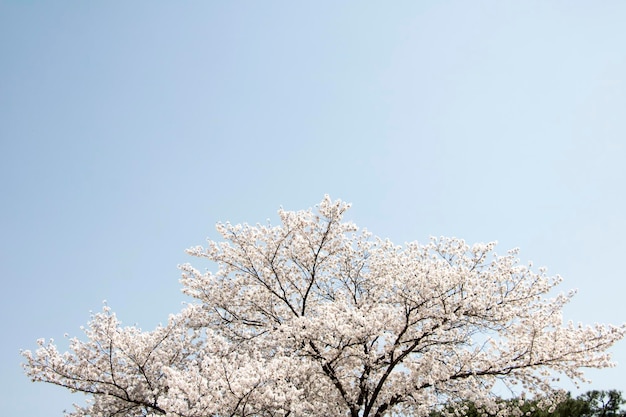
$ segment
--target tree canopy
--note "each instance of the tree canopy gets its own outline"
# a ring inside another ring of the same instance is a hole
[[[531,417],[625,417],[626,412],[622,410],[622,405],[626,404],[621,392],[616,390],[603,391],[592,390],[573,398],[569,392],[561,402],[549,409],[538,407],[539,400],[526,401],[520,398],[501,400],[499,409],[519,410],[520,415]],[[443,417],[456,411],[457,415],[465,417],[495,417],[502,414],[488,413],[478,409],[472,402],[465,401],[457,404],[452,404],[440,411],[433,411],[429,417]]]
[[[574,292],[552,294],[562,278],[519,262],[517,249],[498,255],[494,243],[469,245],[458,238],[434,238],[424,244],[413,242],[401,246],[375,236],[343,219],[349,204],[326,197],[316,208],[297,212],[279,209],[280,225],[217,224],[222,240],[189,249],[188,254],[214,262],[216,271],[202,272],[189,264],[181,265],[183,292],[196,300],[153,331],[144,332],[135,327],[123,327],[109,307],[92,317],[83,339],[72,338],[69,352],[59,353],[53,340],[39,340],[36,352],[24,351],[26,373],[32,380],[48,382],[91,396],[86,406],[77,406],[72,416],[342,416],[359,417],[403,415],[423,416],[460,399],[490,412],[501,408],[493,387],[507,387],[513,392],[544,399],[541,405],[549,405],[555,397],[555,380],[561,376],[584,382],[583,368],[612,366],[607,349],[624,336],[625,326],[601,325],[586,326],[563,322],[561,311]]]

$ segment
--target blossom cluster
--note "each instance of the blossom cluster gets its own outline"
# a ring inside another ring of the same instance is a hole
[[[494,243],[469,245],[457,238],[434,238],[424,244],[415,242],[401,246],[376,237],[343,219],[349,204],[326,197],[315,209],[295,212],[279,210],[280,225],[217,224],[223,240],[188,249],[190,255],[209,260],[217,266],[214,272],[202,272],[189,264],[181,265],[183,292],[197,300],[154,331],[143,332],[133,327],[122,327],[109,309],[93,316],[84,341],[72,339],[69,353],[59,353],[53,342],[41,341],[37,352],[24,351],[26,373],[34,380],[47,382],[92,395],[92,403],[75,409],[74,416],[135,416],[139,415],[194,416],[356,416],[427,415],[438,407],[463,399],[492,412],[500,405],[493,391],[497,384],[511,388],[512,392],[543,398],[547,404],[559,395],[553,384],[559,376],[585,382],[582,369],[612,366],[607,349],[624,336],[625,326],[598,325],[586,326],[563,323],[562,309],[574,294],[552,294],[562,278],[520,263],[517,249],[498,255]]]

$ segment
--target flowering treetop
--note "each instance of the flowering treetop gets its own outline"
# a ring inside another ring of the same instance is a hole
[[[201,272],[188,264],[181,265],[183,292],[198,300],[150,333],[122,326],[108,308],[93,316],[84,341],[72,338],[69,353],[59,353],[53,342],[40,340],[37,352],[24,351],[26,373],[34,380],[52,383],[92,395],[88,406],[76,407],[75,416],[345,416],[356,417],[404,415],[425,416],[441,405],[464,399],[493,412],[499,407],[493,390],[497,383],[517,393],[552,398],[554,381],[560,376],[584,382],[582,369],[612,366],[607,349],[624,336],[625,326],[563,324],[561,310],[574,293],[550,295],[561,279],[519,263],[517,249],[498,256],[494,243],[469,245],[456,238],[431,239],[427,244],[411,243],[401,246],[374,236],[342,218],[350,205],[327,197],[313,210],[295,212],[279,210],[280,226],[217,224],[223,240],[187,250],[191,255],[215,262],[215,272]]]

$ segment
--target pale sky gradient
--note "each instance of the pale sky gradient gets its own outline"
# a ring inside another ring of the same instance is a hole
[[[361,226],[399,243],[443,235],[464,238],[469,242],[499,240],[498,252],[520,246],[521,257],[564,277],[563,290],[580,289],[565,315],[576,322],[626,322],[626,192],[626,1],[504,1],[291,2],[261,1],[152,2],[0,1],[0,275],[2,282],[0,309],[4,321],[3,342],[0,346],[0,409],[4,416],[55,417],[80,398],[53,386],[32,383],[21,373],[19,349],[34,349],[37,337],[53,337],[62,344],[64,332],[76,335],[105,299],[122,321],[150,329],[181,308],[178,264],[192,261],[183,250],[217,235],[212,227],[218,221],[257,223],[276,216],[277,208],[305,209],[318,203],[326,193],[354,204],[349,217]],[[618,368],[588,373],[595,381],[587,389],[625,389],[626,341],[614,347]]]

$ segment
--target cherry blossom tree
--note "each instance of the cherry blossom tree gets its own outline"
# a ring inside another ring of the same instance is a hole
[[[471,403],[490,412],[499,411],[496,390],[508,387],[514,394],[554,399],[558,377],[584,382],[583,368],[612,367],[607,349],[624,336],[625,327],[608,325],[583,326],[563,322],[561,311],[574,292],[552,294],[562,278],[520,263],[517,249],[497,255],[494,243],[469,245],[457,238],[443,238],[400,246],[376,237],[342,218],[350,205],[327,197],[314,209],[296,212],[279,210],[280,225],[217,224],[223,241],[189,249],[188,254],[214,262],[216,272],[202,272],[188,264],[181,266],[183,292],[197,300],[150,333],[133,327],[123,327],[108,307],[92,317],[83,339],[71,338],[69,353],[59,353],[53,340],[39,340],[36,352],[23,351],[25,372],[32,380],[47,382],[90,395],[87,405],[77,406],[71,416],[293,416],[425,416],[445,404]]]

